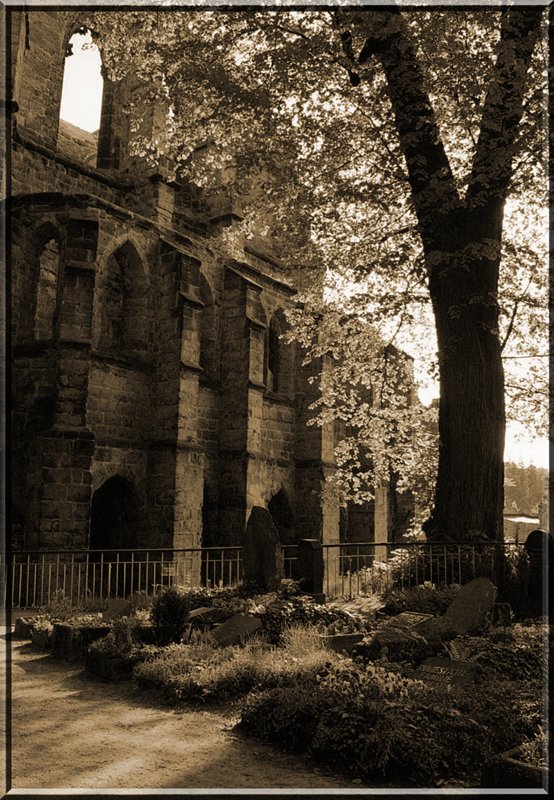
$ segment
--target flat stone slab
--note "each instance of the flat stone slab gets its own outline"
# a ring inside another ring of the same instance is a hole
[[[262,621],[258,618],[240,614],[237,614],[214,628],[210,632],[210,636],[213,642],[217,646],[224,647],[236,644],[242,644],[249,638],[262,628]]]
[[[185,624],[204,625],[210,625],[223,622],[228,618],[228,613],[223,609],[215,607],[200,607],[189,612],[185,620]]]
[[[102,612],[102,619],[105,621],[110,621],[123,616],[128,616],[132,610],[132,604],[128,601],[124,599],[116,599],[111,601],[107,609]]]
[[[413,612],[403,612],[395,616],[384,620],[381,624],[381,628],[388,628],[392,627],[405,628],[416,628],[421,624],[432,618],[432,614]]]
[[[419,666],[414,675],[415,678],[423,681],[433,688],[450,690],[454,686],[468,686],[475,682],[477,667],[471,663],[459,661],[452,661],[436,657],[432,657],[427,659]]]

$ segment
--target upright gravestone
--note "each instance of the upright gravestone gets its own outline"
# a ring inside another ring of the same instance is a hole
[[[548,575],[554,567],[554,538],[551,534],[539,529],[535,529],[529,534],[525,543],[525,547],[529,560],[528,599],[528,613],[533,616],[540,616],[546,613],[550,614],[551,600],[546,598]]]
[[[325,602],[325,595],[323,591],[325,570],[322,543],[317,539],[302,539],[298,542],[297,551],[297,556],[295,568],[295,576],[304,591],[313,595],[317,602]]]
[[[221,624],[212,629],[209,634],[209,637],[214,644],[219,647],[225,647],[237,644],[244,644],[246,640],[250,638],[262,628],[262,623],[259,618],[241,614],[237,614]]]
[[[125,616],[129,616],[132,610],[132,604],[128,601],[122,598],[118,598],[110,601],[107,609],[102,612],[102,619],[105,621],[110,621]]]
[[[254,506],[250,515],[245,532],[243,547],[243,557],[244,579],[247,583],[251,582],[257,584],[262,590],[273,591],[277,589],[284,575],[284,566],[282,549],[279,535],[269,511],[262,507]]]
[[[445,613],[439,619],[431,619],[421,625],[419,630],[425,635],[461,635],[490,626],[496,593],[496,588],[489,578],[481,577],[471,581],[462,588]]]

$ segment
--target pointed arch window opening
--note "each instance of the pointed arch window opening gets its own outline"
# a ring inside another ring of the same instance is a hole
[[[110,255],[103,272],[100,307],[99,334],[98,340],[100,349],[111,355],[130,356],[141,359],[148,358],[151,341],[151,318],[148,307],[148,279],[144,272],[136,251],[130,243],[126,242]]]
[[[268,390],[274,392],[278,392],[280,388],[280,329],[277,321],[273,318],[270,323],[267,342],[267,364],[266,385]]]
[[[54,338],[58,304],[60,260],[60,247],[59,242],[55,237],[49,236],[43,243],[38,252],[38,279],[35,308],[34,325],[34,338],[38,340],[48,340]]]
[[[66,51],[59,119],[58,149],[70,156],[90,166],[96,166],[101,120],[102,105],[104,90],[104,81],[102,73],[102,62],[99,50],[93,40],[90,30],[80,26],[70,37]]]

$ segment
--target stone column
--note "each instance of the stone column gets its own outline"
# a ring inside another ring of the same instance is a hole
[[[381,561],[386,561],[388,557],[388,552],[387,548],[383,546],[379,547],[378,544],[389,540],[390,522],[389,482],[382,482],[380,485],[375,487],[375,509],[374,538],[375,546],[374,551],[375,559]]]
[[[39,546],[44,547],[88,548],[91,494],[91,466],[94,449],[94,435],[86,426],[86,416],[91,343],[92,319],[98,232],[96,211],[72,212],[67,225],[67,232],[59,324],[58,362],[53,427],[36,440],[35,447],[42,457],[42,476],[39,529]]]
[[[227,267],[225,274],[223,316],[222,359],[222,379],[220,457],[221,468],[220,489],[220,527],[223,544],[239,544],[244,533],[248,514],[256,502],[257,461],[261,446],[261,423],[264,391],[263,372],[265,317],[261,304],[261,287],[232,267]]]
[[[306,368],[298,369],[297,376],[296,493],[296,514],[298,538],[317,539],[324,545],[340,544],[340,510],[338,498],[330,488],[328,482],[335,472],[334,450],[335,443],[334,426],[330,423],[322,427],[308,424],[314,413],[309,407],[319,396],[319,380],[310,384],[309,377],[316,377],[328,367],[328,359],[324,357]],[[340,549],[336,548],[324,548],[325,566],[326,571],[324,584],[332,595],[335,586],[339,581],[340,568],[339,557]]]
[[[198,296],[200,262],[168,242],[162,242],[160,254],[160,283],[161,307],[158,316],[157,366],[153,387],[153,406],[156,410],[150,458],[150,477],[149,502],[153,528],[158,531],[156,545],[178,548],[197,548],[201,542],[204,453],[198,442],[199,320],[202,306]],[[200,559],[188,553],[186,559],[179,559],[176,580],[181,583],[198,580],[200,572]]]
[[[183,257],[181,261],[179,295],[182,325],[178,398],[177,441],[176,457],[173,544],[179,548],[197,548],[201,546],[202,528],[202,508],[204,488],[204,452],[199,443],[199,414],[200,342],[201,317],[203,306],[199,296],[200,262],[191,257]],[[182,567],[181,582],[191,581],[194,586],[200,579],[201,559],[195,554],[190,560],[186,560]]]

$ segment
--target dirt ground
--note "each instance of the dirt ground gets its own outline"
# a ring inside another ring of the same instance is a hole
[[[27,642],[12,639],[11,743],[12,787],[29,789],[44,788],[114,789],[123,788],[172,788],[219,789],[224,788],[275,789],[279,788],[332,789],[347,788],[354,789],[356,785],[289,755],[277,752],[268,746],[238,736],[230,731],[236,709],[176,709],[162,705],[157,698],[138,691],[132,682],[106,683],[87,675],[81,665],[70,665],[33,650]]]

